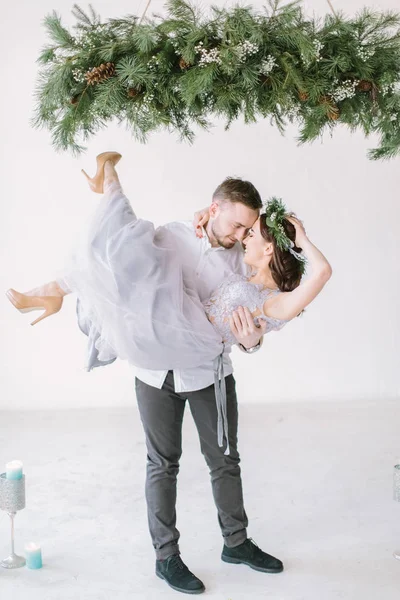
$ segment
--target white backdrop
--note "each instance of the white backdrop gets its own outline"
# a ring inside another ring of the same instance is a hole
[[[79,169],[94,173],[96,153],[111,149],[124,154],[119,168],[124,188],[139,215],[160,224],[172,220],[192,217],[193,211],[208,204],[215,188],[227,175],[240,176],[253,182],[264,198],[277,194],[304,220],[310,238],[325,253],[333,267],[333,277],[319,298],[297,319],[280,332],[266,337],[262,351],[249,357],[234,349],[233,354],[239,400],[250,402],[315,399],[329,400],[398,398],[400,394],[397,366],[399,353],[399,221],[399,158],[390,162],[369,162],[365,151],[376,144],[376,139],[365,140],[361,134],[351,135],[343,128],[311,146],[297,147],[293,128],[283,137],[265,121],[251,127],[236,122],[228,133],[219,122],[210,133],[200,133],[192,146],[178,141],[177,135],[153,134],[147,145],[138,144],[123,127],[112,126],[90,142],[88,152],[78,159],[52,150],[49,132],[33,130],[28,123],[33,111],[33,91],[37,71],[36,58],[46,39],[41,19],[54,8],[63,15],[65,24],[72,24],[71,2],[64,0],[25,1],[8,4],[0,23],[2,67],[1,122],[1,256],[0,289],[4,292],[10,287],[23,291],[55,277],[72,247],[76,233],[85,225],[100,197],[91,193]],[[2,293],[0,297],[1,339],[0,410],[135,405],[133,368],[121,361],[89,373],[84,370],[86,338],[78,329],[75,319],[75,297],[67,297],[61,312],[32,327],[28,324],[40,313],[20,314]],[[93,5],[104,18],[143,11],[145,3],[116,0],[112,3],[98,0]],[[308,14],[324,14],[330,9],[323,0],[305,3]],[[362,1],[335,2],[335,6],[351,15],[365,4]],[[397,0],[383,0],[376,9],[398,8]],[[151,11],[162,11],[162,1],[153,0]]]

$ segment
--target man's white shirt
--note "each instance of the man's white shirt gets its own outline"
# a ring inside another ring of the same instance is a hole
[[[241,243],[237,242],[233,248],[212,247],[204,228],[202,238],[197,238],[192,221],[176,221],[162,226],[157,229],[158,235],[161,235],[164,228],[173,234],[173,238],[182,261],[183,273],[183,280],[186,293],[197,295],[202,302],[208,299],[223,280],[233,274],[237,273],[249,276],[251,268],[243,262],[244,252]],[[213,360],[208,363],[191,369],[173,369],[175,389],[177,393],[193,391],[207,387],[214,383],[214,375]],[[152,370],[133,367],[136,377],[149,385],[161,389],[167,375],[168,370]],[[223,354],[224,373],[225,377],[233,372],[232,362],[230,356],[231,346],[227,345]]]

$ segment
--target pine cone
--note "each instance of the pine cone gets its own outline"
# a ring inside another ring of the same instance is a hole
[[[135,98],[139,93],[139,91],[137,89],[133,88],[129,88],[128,91],[128,96],[131,98]]]
[[[179,61],[179,67],[183,70],[188,69],[190,65],[182,56]]]
[[[94,67],[90,70],[85,73],[85,77],[89,85],[94,85],[103,81],[111,77],[115,74],[115,67],[114,63],[108,62],[106,64],[102,63],[99,67]]]
[[[340,114],[338,106],[336,105],[330,96],[324,95],[319,98],[320,105],[321,104],[327,104],[328,106],[328,110],[327,115],[330,120],[336,120],[339,118]]]
[[[335,120],[339,119],[340,115],[338,107],[336,110],[330,110],[328,113],[328,118],[331,120]]]
[[[304,102],[308,100],[309,99],[309,95],[306,91],[302,90],[301,89],[298,93],[298,98],[299,96],[300,101]]]
[[[356,90],[360,92],[367,92],[371,91],[372,87],[372,83],[370,81],[364,80],[360,80],[356,87]]]
[[[329,96],[325,95],[319,97],[319,103],[322,104],[326,103],[329,104],[331,103],[331,98]]]

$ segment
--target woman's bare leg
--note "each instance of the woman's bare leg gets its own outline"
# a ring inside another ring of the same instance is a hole
[[[28,296],[56,296],[63,297],[71,292],[66,284],[62,279],[57,279],[59,280],[54,280],[22,293],[25,295]]]
[[[22,293],[27,296],[56,296],[63,297],[71,292],[66,283],[66,282],[61,278],[41,285],[25,292]],[[114,182],[117,182],[120,186],[119,178],[112,161],[106,161],[104,165],[104,191],[106,192],[107,188]]]
[[[114,182],[116,182],[121,186],[118,175],[114,166],[113,162],[108,160],[104,164],[104,193],[106,193],[108,187]]]

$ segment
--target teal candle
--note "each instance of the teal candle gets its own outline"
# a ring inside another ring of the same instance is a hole
[[[6,464],[6,479],[13,480],[17,480],[22,479],[23,468],[23,464],[21,461],[15,460]]]
[[[42,559],[41,550],[40,546],[33,542],[31,542],[25,545],[25,550],[26,566],[31,569],[38,569],[42,567]]]

